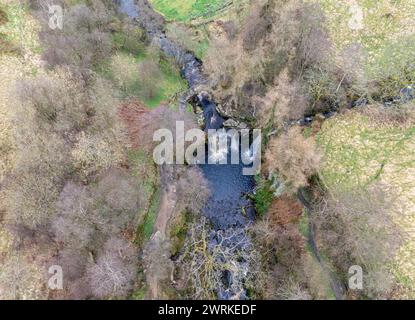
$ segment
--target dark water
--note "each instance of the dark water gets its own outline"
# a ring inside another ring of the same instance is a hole
[[[253,176],[244,176],[242,171],[244,167],[242,163],[238,165],[232,165],[231,162],[230,152],[228,152],[227,159],[229,164],[224,165],[218,164],[208,164],[200,166],[204,174],[210,185],[212,195],[202,213],[210,219],[215,229],[227,229],[233,227],[245,227],[254,217],[254,211],[252,203],[248,198],[255,186],[255,181]]]

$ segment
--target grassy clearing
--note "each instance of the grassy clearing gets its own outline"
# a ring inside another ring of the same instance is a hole
[[[398,0],[394,1],[386,0],[317,0],[321,5],[327,17],[327,25],[336,48],[339,53],[354,44],[358,44],[363,48],[366,55],[364,68],[368,79],[388,79],[388,83],[384,85],[385,96],[415,80],[415,70],[412,66],[408,71],[408,66],[414,65],[415,59],[414,49],[415,45],[415,5],[415,1]]]
[[[401,173],[414,168],[415,162],[415,157],[412,152],[415,140],[415,127],[404,128],[373,123],[367,116],[352,113],[345,116],[338,117],[325,123],[318,139],[325,152],[325,166],[321,174],[323,180],[328,187],[339,185],[350,187],[365,187],[377,179],[382,179],[386,177],[400,183]]]
[[[0,11],[3,12],[0,25],[0,37],[3,41],[0,43],[9,43],[10,46],[21,51],[22,55],[26,54],[32,56],[35,54],[40,53],[40,48],[37,33],[40,29],[40,27],[34,18],[31,17],[28,13],[28,8],[15,1],[3,0],[0,4]]]
[[[145,75],[140,75],[144,78],[140,79],[139,65],[151,60],[151,56],[146,53],[135,55],[124,52],[117,52],[105,65],[101,66],[99,72],[112,81],[122,94],[122,98],[127,99],[133,97],[137,97],[150,108],[154,108],[158,106],[162,103],[174,103],[177,97],[177,93],[185,91],[187,87],[187,83],[181,78],[179,70],[168,60],[162,59],[157,63],[160,70],[160,76],[156,79],[153,87],[154,91],[151,96],[144,95],[143,90],[142,81],[151,81],[151,79],[147,79]]]
[[[275,192],[272,188],[272,182],[264,179],[260,176],[256,176],[257,188],[254,195],[252,196],[257,214],[261,217],[265,215],[268,211],[271,204],[274,199],[274,192]]]
[[[156,10],[163,14],[166,18],[170,20],[183,21],[189,21],[198,18],[205,18],[210,17],[216,14],[218,10],[222,8],[232,1],[226,0],[184,0],[180,1],[162,0],[151,0]]]
[[[209,35],[207,30],[203,27],[193,27],[191,28],[181,23],[174,22],[167,24],[167,36],[183,47],[193,52],[198,59],[203,59],[209,47]]]
[[[169,38],[173,39],[187,49],[193,52],[198,58],[203,60],[208,49],[212,36],[216,37],[224,32],[221,28],[217,26],[216,21],[239,21],[245,12],[249,2],[248,0],[240,0],[236,1],[226,0],[185,0],[179,1],[157,0],[150,0],[157,11],[164,15],[167,20],[167,29]]]
[[[143,236],[146,241],[149,240],[154,230],[154,225],[156,221],[159,207],[160,190],[157,188],[155,188],[151,201],[151,204],[143,224],[142,227]]]
[[[353,111],[345,115],[338,116],[325,122],[317,140],[324,152],[325,156],[324,166],[320,173],[321,178],[328,191],[335,188],[348,188],[367,187],[376,181],[385,186],[390,193],[396,197],[391,214],[402,229],[402,233],[407,235],[406,242],[400,249],[394,263],[391,267],[403,290],[400,294],[404,297],[414,297],[415,287],[415,235],[413,231],[415,227],[415,183],[413,179],[415,173],[415,124],[400,126],[375,121],[367,116]]]
[[[159,64],[163,75],[160,85],[158,95],[157,93],[153,99],[148,100],[148,106],[153,107],[157,106],[163,101],[175,101],[177,93],[183,92],[187,89],[187,85],[186,81],[181,78],[180,72],[170,61],[166,60],[161,60]]]
[[[147,204],[143,207],[145,208],[143,213],[139,213],[138,216],[143,217],[141,221],[138,222],[136,237],[136,244],[142,245],[145,241],[149,239],[153,232],[153,227],[157,217],[159,202],[159,178],[158,173],[151,156],[146,154],[142,151],[130,151],[129,156],[129,161],[131,165],[132,173],[142,178],[142,181],[144,185],[145,194],[143,196],[143,200]]]

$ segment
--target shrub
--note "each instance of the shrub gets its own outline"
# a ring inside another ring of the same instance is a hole
[[[156,129],[154,123],[157,121],[150,121],[153,112],[146,108],[143,104],[138,101],[131,100],[120,105],[118,113],[120,117],[126,128],[127,134],[127,138],[130,144],[134,148],[139,149],[143,149],[147,151],[151,149],[153,142],[153,134]]]
[[[143,99],[149,100],[154,98],[158,92],[161,85],[162,78],[162,74],[158,64],[151,60],[145,60],[140,62],[138,66],[138,73],[140,97]]]
[[[248,15],[242,28],[241,37],[243,45],[243,49],[249,52],[255,49],[260,46],[260,41],[266,37],[267,33],[272,26],[270,11],[268,11],[266,6],[262,6],[262,2],[256,1],[251,6],[249,15]]]
[[[301,84],[298,80],[291,80],[290,78],[288,69],[284,69],[277,77],[273,86],[269,88],[267,94],[262,98],[257,98],[256,102],[259,106],[258,119],[263,126],[270,125],[282,127],[288,122],[297,120],[303,117],[310,109],[308,96],[305,94]]]
[[[260,178],[261,179],[257,179],[257,185],[253,198],[255,204],[255,208],[258,215],[262,216],[266,214],[272,202],[274,197],[273,192],[271,188],[271,182],[267,180]]]
[[[362,45],[356,43],[352,43],[341,51],[336,57],[336,63],[338,68],[338,72],[342,74],[343,82],[339,84],[342,88],[345,84],[348,90],[347,95],[348,93],[350,99],[357,99],[369,93],[368,86],[368,76],[367,71],[365,68],[365,63],[367,58],[366,53]]]
[[[93,199],[86,187],[74,184],[73,182],[67,182],[60,195],[56,205],[56,217],[52,223],[52,231],[53,229],[57,241],[63,243],[67,246],[78,248],[86,247],[93,238],[95,231],[92,224],[91,207],[93,204]]]
[[[236,49],[237,45],[233,42],[227,39],[219,39],[212,41],[208,50],[204,65],[211,75],[217,75],[219,78],[228,76],[231,80],[233,75],[235,71],[235,62],[237,59],[237,53]]]
[[[7,14],[4,10],[3,7],[0,7],[0,25],[2,25],[8,22],[9,19],[8,18]]]
[[[405,104],[386,108],[382,105],[369,105],[364,108],[362,108],[359,112],[369,117],[371,121],[377,125],[384,126],[388,126],[402,128],[408,128],[412,127],[415,123],[415,102],[410,102]]]
[[[312,102],[312,104],[309,109],[316,113],[316,112],[320,112],[329,111],[335,107],[338,99],[340,99],[340,95],[343,91],[339,85],[339,81],[337,81],[329,71],[316,68],[310,68],[306,70],[304,75],[305,87]]]
[[[303,207],[299,201],[293,198],[286,195],[284,195],[274,200],[271,205],[268,212],[268,218],[272,225],[286,225],[292,223],[298,223],[299,220],[303,213]]]
[[[364,289],[364,294],[372,298],[381,297],[387,298],[393,287],[389,286],[393,277],[388,269],[388,265],[394,257],[402,242],[402,238],[390,212],[394,195],[388,194],[381,184],[371,185],[368,189],[338,190],[332,190],[329,196],[317,207],[313,216],[325,251],[331,258],[334,264],[342,274],[346,275],[350,266],[359,265],[363,268],[368,281]],[[383,277],[377,277],[383,273]]]
[[[261,259],[261,267],[266,275],[266,280],[262,288],[258,288],[259,293],[266,299],[288,299],[292,296],[296,296],[286,287],[288,283],[294,282],[297,288],[302,288],[299,292],[305,293],[307,288],[307,283],[303,276],[302,262],[305,257],[305,240],[300,233],[297,225],[291,222],[284,221],[287,213],[273,211],[271,216],[264,217],[256,222],[250,229],[253,241],[260,253]],[[287,289],[290,294],[287,294]]]
[[[297,281],[292,278],[289,278],[285,281],[284,281],[282,285],[278,288],[276,293],[279,298],[279,299],[288,300],[310,300],[313,298],[312,297],[305,287],[298,281]]]
[[[145,48],[145,32],[138,26],[131,22],[129,18],[126,18],[122,23],[121,31],[115,35],[116,39],[116,43],[120,46],[120,48],[128,52],[136,55],[144,52]]]
[[[98,134],[104,132],[109,135],[112,135],[114,139],[119,139],[120,144],[123,129],[121,123],[118,121],[117,114],[119,102],[117,91],[113,88],[112,84],[108,81],[96,76],[88,87],[88,91],[89,112],[90,116],[87,131],[92,134]]]
[[[171,131],[174,138],[176,135],[176,121],[184,121],[185,131],[196,128],[197,126],[194,115],[186,112],[175,111],[165,106],[161,106],[152,110],[148,110],[144,105],[137,101],[130,101],[121,105],[119,111],[119,115],[125,126],[128,134],[128,138],[133,148],[144,148],[147,152],[151,152],[154,146],[153,135],[156,130],[161,129],[167,129]]]
[[[415,36],[411,34],[405,36],[397,41],[390,42],[377,57],[378,63],[369,67],[368,75],[370,88],[369,93],[374,99],[382,101],[390,100],[399,95],[399,91],[415,83],[415,59],[412,53],[415,48]]]
[[[27,131],[18,142],[19,149],[16,152],[16,160],[13,172],[13,179],[11,179],[5,189],[5,199],[6,209],[12,220],[30,227],[37,227],[47,222],[49,217],[54,214],[54,204],[58,197],[63,184],[63,180],[70,168],[68,161],[67,147],[64,141],[55,135],[51,134],[47,135],[41,132],[36,134]]]
[[[76,281],[84,276],[89,257],[89,254],[80,244],[78,249],[67,247],[60,251],[57,261],[57,264],[61,266],[65,278],[65,282],[69,284],[69,288],[71,289]],[[88,286],[85,282],[83,286]]]
[[[194,53],[197,57],[201,57],[205,52],[204,41],[206,41],[204,38],[203,41],[197,31],[193,30],[182,24],[177,23],[167,24],[167,37],[172,40],[183,48]]]
[[[200,211],[204,206],[210,195],[210,192],[208,184],[201,171],[201,170],[196,167],[193,167],[186,170],[184,174],[180,178],[177,183],[177,195],[179,204],[184,207],[188,210],[193,213],[200,213]]]
[[[89,282],[88,278],[85,276],[78,279],[69,282],[66,289],[67,289],[66,293],[65,298],[69,299],[78,300],[84,300],[89,299],[93,296]]]
[[[118,234],[123,231],[127,230],[132,231],[139,220],[138,213],[141,212],[143,201],[143,193],[142,182],[136,177],[134,177],[124,170],[112,168],[102,175],[93,191],[93,196],[95,201],[94,212],[94,222],[98,230],[108,235]]]
[[[136,61],[133,56],[118,53],[111,58],[110,69],[112,78],[116,85],[127,95],[133,95],[138,88],[138,78],[139,76],[137,70],[133,66],[137,65]]]
[[[122,148],[118,143],[117,138],[110,134],[105,135],[103,134],[89,134],[82,132],[78,135],[78,139],[71,153],[74,165],[80,177],[85,181],[87,181],[100,172],[121,163],[124,159],[124,154]]]

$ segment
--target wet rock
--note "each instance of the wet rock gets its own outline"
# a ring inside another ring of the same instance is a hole
[[[223,127],[233,128],[237,128],[239,124],[238,122],[232,119],[229,119],[225,121],[223,125],[225,126]]]
[[[410,101],[411,100],[415,99],[415,91],[414,86],[411,85],[407,87],[402,89],[400,92],[400,99],[402,103],[405,103]]]
[[[248,127],[248,125],[246,123],[237,121],[233,119],[227,119],[223,124],[223,126],[227,128],[240,129],[247,129]]]
[[[353,103],[353,107],[362,107],[367,105],[368,104],[368,100],[365,98],[359,98],[358,100]]]
[[[205,123],[205,121],[204,112],[203,111],[201,112],[196,113],[196,119],[198,126],[203,127]]]
[[[223,117],[227,118],[231,118],[233,117],[233,113],[229,110],[231,110],[229,107],[225,106],[222,104],[218,104],[217,106],[217,110]]]
[[[197,106],[193,109],[195,109],[195,113],[198,114],[203,113],[203,109],[199,106]]]
[[[336,116],[336,112],[332,111],[327,112],[323,113],[324,118],[327,119],[328,119],[334,116],[335,114]]]
[[[231,271],[227,270],[226,269],[223,273],[222,277],[222,281],[225,287],[230,288],[233,282],[233,279]]]
[[[302,126],[309,126],[313,121],[314,117],[310,116],[299,120],[297,123],[298,124]]]

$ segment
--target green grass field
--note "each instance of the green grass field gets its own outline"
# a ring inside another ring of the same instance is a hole
[[[415,1],[399,0],[305,0],[309,2],[316,2],[320,4],[327,19],[326,23],[337,52],[340,53],[352,45],[357,44],[363,49],[365,62],[364,70],[368,79],[382,79],[389,78],[384,86],[385,96],[391,94],[415,80],[415,27]],[[356,53],[355,49],[352,54]]]
[[[219,9],[223,8],[226,4],[230,2],[229,0],[183,0],[179,1],[165,0],[151,0],[156,10],[163,14],[166,18],[170,20],[183,21],[187,21],[198,18],[213,16]]]
[[[157,79],[153,79],[153,92],[151,96],[143,95],[142,81],[140,79],[145,81],[145,75],[140,75],[139,68],[140,63],[151,60],[151,57],[146,53],[135,55],[124,52],[118,52],[106,63],[99,68],[99,73],[114,82],[114,85],[118,88],[125,99],[132,98],[137,98],[150,108],[154,108],[160,105],[162,102],[174,104],[177,94],[186,90],[187,86],[186,81],[181,78],[179,70],[173,64],[166,60],[162,59],[158,64],[160,72]]]
[[[405,290],[403,294],[405,298],[414,298],[415,286],[415,236],[413,232],[415,225],[415,183],[413,179],[415,175],[415,123],[403,126],[395,124],[389,124],[384,121],[375,121],[370,117],[355,112],[351,112],[345,115],[339,115],[325,122],[317,140],[324,154],[324,164],[320,174],[321,179],[327,190],[344,190],[358,188],[365,188],[376,182],[380,183],[391,193],[396,197],[391,212],[393,218],[402,230],[402,234],[407,235],[405,243],[399,250],[396,260],[391,267],[396,277]]]

